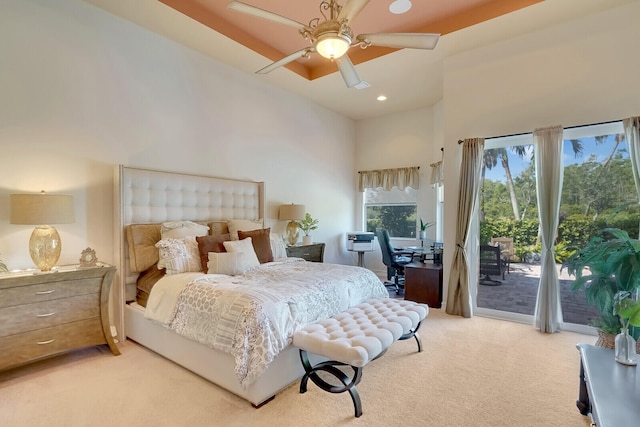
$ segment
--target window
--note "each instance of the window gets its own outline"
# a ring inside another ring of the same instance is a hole
[[[402,192],[395,187],[388,191],[381,188],[373,189],[365,189],[364,194],[364,210],[366,227],[366,231],[375,232],[377,228],[385,228],[389,233],[390,237],[416,239],[417,219],[417,205],[418,191],[410,187],[406,187]]]

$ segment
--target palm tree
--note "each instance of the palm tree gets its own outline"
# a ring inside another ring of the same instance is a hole
[[[484,151],[483,159],[482,178],[481,184],[483,184],[486,169],[490,170],[497,165],[498,159],[500,160],[502,166],[505,171],[506,179],[513,211],[513,219],[520,219],[519,208],[512,176],[509,165],[508,154],[506,148],[496,148],[494,149],[488,149]],[[525,154],[520,154],[519,147],[511,147],[521,157]],[[484,220],[484,215],[482,211],[480,219]]]

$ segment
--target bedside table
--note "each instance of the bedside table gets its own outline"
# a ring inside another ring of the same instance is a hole
[[[317,262],[323,262],[323,258],[325,246],[325,243],[314,243],[310,245],[290,246],[286,248],[288,258],[289,257],[296,257],[305,259],[306,261]]]
[[[108,313],[108,304],[110,288],[116,268],[106,264],[99,264],[95,267],[61,266],[54,272],[43,273],[29,270],[0,274],[0,346],[3,350],[0,354],[0,370],[9,368],[42,358],[78,348],[103,344],[107,344],[115,356],[120,354],[111,334]]]

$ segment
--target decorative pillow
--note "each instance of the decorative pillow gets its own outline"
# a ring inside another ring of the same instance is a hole
[[[251,231],[245,231],[239,230],[238,233],[239,240],[242,240],[248,237],[251,237],[254,250],[260,263],[272,262],[274,258],[272,253],[270,241],[270,228],[266,228],[264,229],[259,229]]]
[[[219,253],[215,252],[208,253],[207,274],[213,274],[236,275],[241,274],[256,266],[251,264],[250,257],[244,252],[223,252]]]
[[[287,258],[286,246],[281,236],[275,233],[270,233],[270,242],[272,254],[274,259]]]
[[[229,232],[232,240],[239,240],[238,233],[239,230],[246,231],[250,231],[263,228],[263,223],[262,219],[257,220],[236,219],[227,221]]]
[[[248,237],[243,240],[231,241],[226,241],[223,243],[227,252],[238,253],[240,252],[245,253],[247,269],[259,266],[260,264],[252,244],[252,237]]]
[[[211,221],[207,222],[208,227],[209,225],[210,230],[209,234],[211,235],[224,234],[229,234],[229,230],[228,225],[226,220],[224,221]]]
[[[160,224],[132,224],[126,227],[126,234],[129,251],[130,265],[131,272],[141,272],[155,265],[158,261],[158,249],[155,245],[160,239]]]
[[[208,234],[209,230],[208,226],[199,224],[191,221],[174,221],[170,222],[164,222],[161,227],[161,239],[170,238],[181,238],[191,236],[203,236]]]
[[[224,241],[228,241],[230,238],[230,234],[224,234],[222,235],[201,236],[195,237],[198,245],[199,254],[203,271],[207,271],[208,255],[209,252],[227,252],[223,244]]]
[[[166,268],[166,274],[170,275],[188,272],[194,272],[203,271],[197,244],[194,236],[177,239],[169,238],[160,240],[156,245],[159,250],[159,256],[158,269]]]
[[[157,281],[161,279],[165,274],[165,269],[158,269],[156,263],[141,273],[140,273],[136,281],[136,300],[139,305],[145,307],[151,290]]]

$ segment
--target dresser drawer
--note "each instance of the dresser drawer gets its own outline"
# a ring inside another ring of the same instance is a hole
[[[102,282],[102,278],[98,277],[64,281],[54,281],[45,283],[22,286],[8,287],[0,290],[0,308],[51,300],[79,295],[99,293]],[[51,273],[55,275],[60,273]]]
[[[2,337],[54,326],[100,316],[99,294],[94,294],[84,295],[30,304],[0,308],[0,337]]]
[[[99,317],[67,324],[0,338],[0,370],[22,364],[32,360],[52,355],[72,349],[96,345],[106,343]]]
[[[315,262],[323,262],[323,258],[325,243],[319,243],[315,244],[298,246],[291,246],[287,247],[287,257],[295,257],[302,258],[308,261]]]

